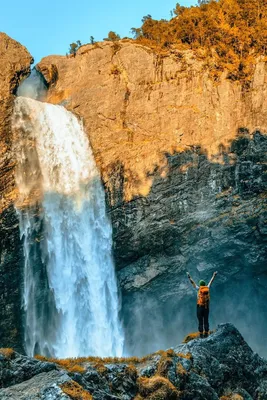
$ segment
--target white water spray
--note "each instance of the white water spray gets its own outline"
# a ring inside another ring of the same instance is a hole
[[[25,266],[24,297],[24,304],[26,316],[25,339],[27,355],[33,355],[36,351],[58,357],[72,357],[84,355],[113,356],[122,356],[123,336],[119,316],[119,306],[117,286],[111,250],[112,244],[112,236],[111,225],[106,215],[104,191],[88,140],[81,124],[74,115],[62,107],[44,103],[22,97],[16,98],[13,122],[13,129],[16,135],[15,148],[18,159],[16,178],[21,200],[25,207],[19,211],[21,235],[24,239]],[[39,227],[36,221],[36,202],[32,196],[38,198]],[[40,264],[44,265],[43,272]]]

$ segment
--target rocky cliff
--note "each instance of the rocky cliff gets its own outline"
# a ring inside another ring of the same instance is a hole
[[[7,349],[0,349],[0,399],[5,400],[34,400],[40,399],[44,400],[91,399],[99,400],[120,399],[129,400],[133,399],[168,400],[263,400],[267,398],[267,362],[252,351],[243,338],[232,324],[221,324],[216,331],[206,339],[196,339],[166,351],[160,351],[140,359],[135,358],[113,360],[92,358],[61,360],[37,360],[22,356]]]
[[[23,264],[23,253],[19,235],[18,221],[14,207],[14,200],[16,197],[16,191],[14,175],[15,167],[15,158],[12,152],[12,143],[11,120],[13,109],[13,105],[14,95],[21,80],[25,77],[30,74],[30,64],[34,61],[26,49],[26,48],[3,33],[0,33],[0,321],[1,319],[0,328],[1,346],[13,346],[22,349],[22,336],[21,286],[23,281],[21,268]]]
[[[114,255],[122,296],[122,317],[125,329],[127,352],[133,354],[142,354],[172,345],[195,326],[195,294],[184,276],[188,269],[195,279],[202,278],[208,280],[214,270],[220,271],[212,289],[211,325],[226,320],[234,321],[254,348],[265,353],[267,268],[266,263],[267,213],[266,209],[267,115],[267,67],[263,58],[257,61],[251,86],[246,90],[240,83],[227,80],[225,74],[218,83],[211,80],[204,61],[198,60],[188,51],[173,53],[168,56],[154,54],[150,49],[127,41],[82,46],[75,57],[48,56],[37,65],[49,87],[46,101],[63,105],[83,119],[104,183],[108,208],[113,227]],[[12,97],[20,78],[28,74],[31,58],[24,48],[3,35],[0,43],[11,43],[3,46],[4,56],[1,61],[6,103],[1,131],[1,144],[6,160],[1,168],[2,211],[1,218],[1,311],[1,346],[21,346],[21,292],[23,256],[22,244],[19,240],[18,223],[14,208],[16,197],[14,186],[15,157],[11,149],[10,117],[12,112]],[[16,57],[12,58],[12,46],[16,46]]]
[[[264,351],[265,346],[263,338],[266,326],[266,223],[267,102],[267,66],[264,60],[258,59],[250,88],[246,89],[239,83],[226,79],[226,74],[216,83],[211,80],[204,61],[197,60],[191,52],[185,51],[163,56],[154,54],[151,50],[127,41],[82,46],[75,57],[47,57],[38,64],[38,69],[44,76],[49,86],[47,101],[62,104],[83,118],[106,189],[108,206],[113,226],[114,254],[122,295],[122,313],[126,332],[127,346],[130,353],[142,353],[171,344],[195,324],[195,295],[185,277],[185,271],[189,270],[195,279],[203,278],[209,280],[214,269],[219,271],[212,293],[212,323],[228,320],[235,321],[256,349]]]

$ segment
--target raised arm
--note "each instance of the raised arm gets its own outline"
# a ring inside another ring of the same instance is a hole
[[[194,282],[189,273],[190,272],[185,273],[187,274],[188,278],[195,289],[197,286],[195,282]]]
[[[214,272],[212,277],[208,285],[209,288],[213,282],[213,280],[214,280],[216,275],[217,275],[218,272],[216,272],[218,271]]]

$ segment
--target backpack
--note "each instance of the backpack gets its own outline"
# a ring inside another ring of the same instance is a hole
[[[207,286],[200,286],[198,293],[198,297],[197,304],[200,306],[205,306],[203,307],[208,308],[209,304],[210,296],[209,291],[209,287]]]

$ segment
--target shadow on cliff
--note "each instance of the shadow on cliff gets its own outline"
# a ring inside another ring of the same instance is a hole
[[[127,203],[123,201],[123,166],[117,165],[114,171],[113,180],[115,206],[110,206],[111,200],[109,193],[107,197],[113,226],[114,253],[122,295],[122,317],[124,322],[126,337],[126,352],[130,354],[144,354],[160,348],[166,348],[177,344],[187,332],[197,329],[196,310],[196,294],[184,274],[188,270],[196,281],[201,278],[208,281],[215,270],[219,271],[211,291],[211,309],[210,320],[212,328],[218,323],[227,321],[234,322],[254,349],[267,356],[264,339],[267,326],[266,295],[267,282],[266,251],[267,230],[266,226],[267,152],[267,136],[256,130],[251,136],[246,128],[239,128],[236,140],[230,144],[229,152],[221,145],[218,159],[209,160],[206,153],[200,146],[194,146],[184,153],[166,154],[168,165],[168,172],[164,179],[156,168],[153,174],[153,183],[149,196],[135,198]]]

